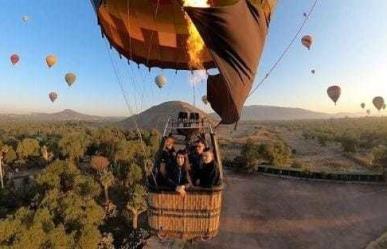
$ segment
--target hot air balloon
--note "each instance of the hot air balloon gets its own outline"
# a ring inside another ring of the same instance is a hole
[[[12,64],[15,65],[19,62],[20,59],[18,55],[17,54],[13,54],[10,58]]]
[[[22,19],[23,22],[28,22],[30,19],[30,17],[28,16],[23,16]]]
[[[386,104],[383,105],[383,110],[387,109],[386,108]]]
[[[370,109],[367,109],[366,113],[368,114],[366,115],[370,115],[371,111]]]
[[[221,124],[233,124],[239,120],[243,106],[249,94],[253,84],[265,42],[272,13],[276,0],[247,1],[243,0],[236,1],[224,0],[211,1],[211,7],[193,7],[181,6],[184,1],[164,0],[159,1],[141,0],[111,0],[107,1],[93,0],[94,6],[102,33],[116,50],[129,60],[150,67],[166,68],[178,70],[190,70],[218,68],[219,74],[207,76],[207,98],[213,109],[221,117]],[[151,212],[148,216],[148,221],[153,233],[165,238],[182,238],[188,240],[196,238],[212,238],[217,234],[219,227],[219,217],[221,190],[212,189],[208,192],[187,193],[185,202],[174,193],[170,194],[150,189],[148,197],[151,204]],[[192,51],[186,42],[192,35],[193,27],[197,29],[200,44],[200,64],[192,63]],[[192,198],[197,198],[204,208],[199,210]],[[169,203],[173,206],[173,210],[165,207],[162,203]],[[205,200],[215,200],[212,205]],[[187,215],[194,218],[188,220]],[[188,117],[187,112],[183,116]],[[173,211],[173,216],[169,212]]]
[[[167,82],[167,80],[165,76],[161,74],[159,75],[155,78],[155,84],[161,89]]]
[[[373,99],[373,103],[376,109],[379,111],[383,108],[384,104],[384,100],[383,97],[379,96],[378,96]]]
[[[339,86],[333,85],[335,86],[331,86],[327,89],[327,93],[328,95],[335,104],[336,106],[336,103],[338,100],[341,94],[341,88]]]
[[[306,35],[302,37],[301,41],[302,45],[304,45],[309,51],[311,47],[313,42],[313,39],[311,35]]]
[[[73,73],[67,73],[65,76],[65,81],[67,82],[68,86],[70,86],[71,88],[71,86],[76,80],[76,75]]]
[[[312,69],[311,72],[313,74],[315,74],[315,69]]]
[[[57,100],[58,94],[55,92],[50,92],[49,95],[49,100],[50,98],[51,102],[55,102],[56,98]]]
[[[50,68],[54,65],[56,64],[57,60],[56,56],[54,55],[48,55],[46,58],[46,63],[49,68]]]
[[[206,106],[208,104],[208,100],[206,95],[205,95],[203,96],[202,97],[202,101]]]
[[[362,109],[364,109],[366,105],[364,104],[366,103],[361,103],[361,105],[360,105]]]
[[[240,113],[254,81],[258,65],[266,38],[271,14],[275,6],[276,0],[246,1],[234,1],[224,0],[210,1],[212,5],[206,8],[181,6],[182,1],[165,0],[159,1],[143,1],[127,0],[128,4],[123,4],[123,0],[109,0],[108,4],[103,5],[104,1],[92,0],[103,35],[118,52],[129,60],[150,67],[167,68],[179,70],[189,70],[219,68],[220,75],[210,75],[207,80],[208,86],[207,95],[212,108],[220,115],[223,124],[231,124],[237,122],[240,118]],[[204,45],[200,55],[201,67],[192,65],[189,48],[186,43],[190,33],[190,25],[186,17],[188,15],[203,41]]]

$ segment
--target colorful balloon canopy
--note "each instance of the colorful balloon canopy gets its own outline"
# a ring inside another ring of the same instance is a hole
[[[72,84],[76,81],[76,75],[73,73],[67,73],[65,76],[65,81],[67,82],[68,86],[70,86],[71,88]]]
[[[161,89],[167,82],[167,80],[165,76],[161,74],[159,75],[155,78],[155,84]]]
[[[335,104],[335,106],[341,94],[341,88],[339,86],[335,85],[334,86],[330,86],[327,90],[327,93],[330,98]]]
[[[231,124],[237,122],[240,118],[240,113],[252,86],[265,42],[272,12],[275,7],[276,0],[233,1],[225,0],[209,1],[212,7],[182,7],[182,1],[170,0],[109,0],[107,5],[103,0],[92,0],[102,34],[106,36],[112,47],[129,60],[151,67],[168,68],[179,70],[189,70],[218,68],[220,73],[214,76],[210,75],[207,81],[207,96],[212,107],[220,116],[223,124]],[[203,48],[200,52],[201,67],[193,66],[191,62],[189,47],[187,43],[192,25],[187,20],[188,15],[203,41]]]
[[[376,109],[379,111],[383,108],[384,104],[384,100],[383,97],[379,96],[376,97],[372,100],[374,101],[372,101]]]
[[[57,60],[57,59],[55,55],[48,55],[46,58],[46,63],[49,68],[50,68],[56,64]]]
[[[301,42],[303,46],[305,46],[309,51],[311,47],[313,42],[313,39],[311,35],[306,35],[302,37]]]
[[[55,92],[50,92],[48,96],[50,97],[48,98],[52,101],[50,102],[55,102],[58,97],[58,94]]]
[[[364,104],[366,103],[361,103],[361,105],[360,105],[362,109],[364,109],[366,105]]]
[[[13,65],[15,65],[19,62],[20,58],[17,54],[13,54],[12,56],[11,54],[10,60]]]
[[[207,95],[203,95],[205,96],[202,96],[202,101],[206,106],[208,103]]]

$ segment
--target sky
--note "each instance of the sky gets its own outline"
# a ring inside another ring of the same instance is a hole
[[[110,50],[107,40],[102,38],[93,7],[88,0],[11,0],[0,0],[0,29],[2,33],[0,37],[0,113],[53,112],[70,109],[85,113],[108,116],[127,116],[166,101],[177,100],[185,101],[205,110],[212,110],[201,102],[201,97],[207,92],[204,80],[192,87],[190,72],[154,69],[149,72],[147,68],[121,60],[115,50]],[[246,105],[269,105],[306,108],[310,110],[333,113],[338,112],[361,112],[360,103],[364,101],[371,110],[372,98],[379,95],[387,98],[387,17],[387,1],[383,0],[319,0],[315,9],[301,35],[312,34],[314,41],[312,49],[308,50],[300,44],[299,38],[267,80],[257,92],[247,100]],[[260,80],[290,42],[303,20],[303,15],[313,4],[314,0],[278,0],[277,7],[273,15],[256,82]],[[331,85],[341,85],[342,95],[336,107],[327,96],[326,89]],[[168,79],[167,85],[161,90],[154,85],[154,77],[163,73]],[[70,89],[66,84],[63,76],[68,72],[77,73],[77,81]],[[58,63],[49,70],[45,63],[45,57],[49,54],[55,54],[58,58]],[[21,57],[20,62],[14,67],[8,58],[15,52]],[[48,93],[52,91],[58,92],[59,96],[55,103],[49,102]],[[31,17],[26,23],[21,20],[24,15]],[[129,109],[125,102],[124,95],[129,103]],[[316,70],[316,74],[310,74],[312,69]]]

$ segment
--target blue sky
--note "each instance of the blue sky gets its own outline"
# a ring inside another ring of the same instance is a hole
[[[34,111],[53,112],[68,108],[87,113],[103,115],[129,115],[113,70],[110,55],[118,70],[119,76],[133,111],[139,111],[164,101],[173,100],[193,101],[193,92],[189,73],[155,69],[150,72],[142,66],[139,70],[136,65],[129,66],[125,60],[120,60],[116,52],[108,49],[107,41],[101,37],[94,12],[88,0],[16,0],[10,1],[0,0],[0,28],[2,32],[0,39],[0,112],[29,112]],[[298,107],[327,112],[360,112],[360,102],[366,102],[370,107],[372,98],[378,94],[387,98],[387,20],[387,1],[383,0],[320,0],[310,20],[305,27],[303,34],[312,34],[315,41],[312,49],[308,51],[297,42],[263,86],[247,101],[247,105],[259,104]],[[279,0],[272,22],[256,82],[261,78],[287,45],[303,19],[302,13],[310,8],[313,0]],[[333,84],[341,85],[343,93],[336,108],[326,95],[326,88]],[[196,86],[196,103],[198,107],[211,110],[202,104],[200,99],[207,89],[203,81]],[[168,84],[161,90],[154,85],[154,77],[162,72],[168,79]],[[71,89],[65,84],[64,75],[68,72],[77,73],[78,79]],[[45,56],[54,53],[58,58],[58,64],[49,70],[45,64]],[[52,105],[47,96],[50,91],[58,91],[59,99]],[[22,60],[15,66],[11,65],[9,58],[13,53],[19,54]],[[20,19],[25,15],[32,17],[26,24]],[[310,73],[311,69],[317,70],[315,76]]]

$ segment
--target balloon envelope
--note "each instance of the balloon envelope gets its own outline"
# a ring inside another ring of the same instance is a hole
[[[155,78],[155,84],[160,88],[162,88],[167,82],[167,80],[165,76],[161,74],[159,75]]]
[[[361,108],[364,109],[366,105],[364,104],[366,103],[361,103]]]
[[[20,59],[18,55],[17,54],[13,54],[10,58],[12,64],[14,65],[18,63]]]
[[[49,95],[49,100],[50,98],[51,102],[55,102],[56,98],[57,100],[58,94],[55,92],[50,92]]]
[[[55,65],[57,61],[57,59],[55,55],[48,55],[46,58],[46,63],[50,69],[53,65]]]
[[[327,93],[328,95],[335,104],[338,100],[341,94],[341,88],[339,86],[333,85],[335,86],[331,86],[327,89]]]
[[[383,97],[379,96],[378,96],[373,99],[373,103],[376,109],[379,111],[383,108],[384,104],[384,100]]]
[[[371,112],[368,108],[366,112],[369,116]]]
[[[23,15],[22,20],[25,22],[29,21],[30,17],[28,16],[24,16]]]
[[[67,73],[65,76],[65,81],[67,82],[68,86],[71,86],[76,80],[76,75],[73,73]]]
[[[315,69],[312,69],[311,72],[313,74],[315,74]]]
[[[312,45],[313,41],[313,39],[311,35],[306,35],[302,37],[301,42],[306,48],[310,49]]]

